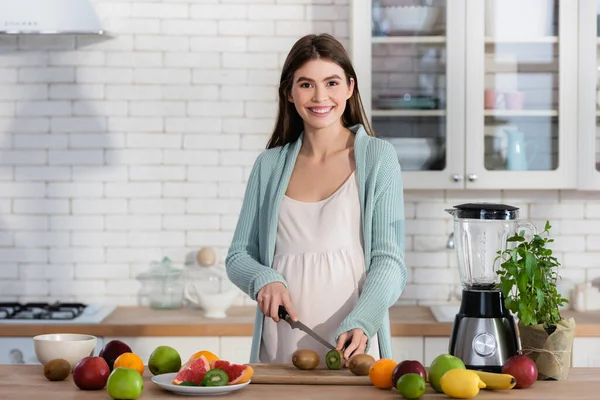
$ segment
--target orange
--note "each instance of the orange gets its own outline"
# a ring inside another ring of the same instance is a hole
[[[137,355],[133,353],[127,352],[123,353],[115,360],[113,370],[118,367],[122,367],[131,369],[136,370],[143,376],[144,370],[144,364],[142,359]]]
[[[376,387],[382,389],[389,389],[393,387],[393,383],[392,379],[394,370],[397,364],[396,362],[390,359],[383,358],[374,362],[371,366],[369,370],[369,377],[372,384]]]
[[[189,360],[193,360],[199,358],[200,356],[204,356],[209,362],[209,363],[213,361],[219,360],[218,356],[211,352],[206,350],[202,350],[202,351],[197,352],[192,355]]]

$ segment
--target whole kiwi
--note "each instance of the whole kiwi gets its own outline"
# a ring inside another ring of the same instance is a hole
[[[338,370],[341,368],[345,361],[343,355],[340,351],[336,349],[332,349],[326,354],[325,359],[326,365],[328,369],[333,370]]]
[[[70,363],[63,359],[53,359],[44,365],[43,371],[44,375],[48,380],[53,381],[61,381],[65,379],[69,376],[71,369]]]
[[[315,352],[311,350],[303,349],[299,349],[293,353],[292,358],[292,362],[295,367],[302,370],[311,370],[315,368],[319,365],[320,361],[319,355]]]
[[[365,354],[358,354],[351,357],[349,361],[349,368],[351,372],[355,375],[360,376],[364,376],[368,375],[370,367],[376,361],[371,355]]]

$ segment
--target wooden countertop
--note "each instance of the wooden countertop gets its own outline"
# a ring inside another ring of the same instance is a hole
[[[39,334],[63,332],[91,334],[97,336],[114,336],[127,337],[150,336],[251,336],[253,331],[255,307],[234,307],[228,310],[228,317],[224,319],[204,319],[202,311],[189,309],[173,310],[155,310],[144,307],[119,307],[100,324],[79,325],[73,324],[0,324],[0,337],[21,336],[34,336]],[[452,323],[438,323],[427,306],[395,306],[390,309],[391,330],[392,336],[417,336],[450,337]],[[600,337],[600,311],[581,313],[565,311],[561,313],[565,318],[574,317],[577,324],[576,337]]]
[[[0,397],[15,400],[38,398],[50,400],[57,399],[64,400],[109,399],[106,390],[90,391],[79,390],[74,383],[71,374],[65,381],[53,382],[44,379],[42,365],[0,365]],[[354,399],[400,399],[398,393],[392,390],[381,390],[371,386],[277,385],[251,384],[241,390],[227,395],[228,398],[251,400],[278,399],[308,399],[315,400],[335,398]],[[538,381],[532,387],[525,389],[513,389],[509,391],[492,391],[482,390],[476,398],[483,400],[529,399],[560,400],[577,398],[584,400],[597,399],[600,386],[600,368],[572,368],[568,379],[563,381]],[[144,387],[141,400],[172,398],[181,398],[181,396],[164,391],[149,380],[151,376],[147,370],[144,375]],[[420,399],[448,399],[447,395],[435,393],[428,386],[426,394]]]

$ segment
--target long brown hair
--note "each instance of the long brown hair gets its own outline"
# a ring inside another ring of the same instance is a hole
[[[288,100],[292,86],[295,72],[308,61],[321,58],[334,62],[344,70],[349,85],[351,77],[354,81],[354,87],[352,95],[348,100],[342,118],[342,124],[346,127],[362,123],[368,135],[375,136],[366,117],[359,92],[357,77],[349,57],[342,44],[329,34],[311,34],[301,38],[294,44],[287,57],[283,66],[279,86],[278,114],[273,133],[266,147],[271,148],[284,145],[297,140],[304,128],[304,124],[293,103]]]

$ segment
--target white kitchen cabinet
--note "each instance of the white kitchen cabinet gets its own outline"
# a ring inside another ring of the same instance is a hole
[[[424,364],[427,368],[435,358],[441,354],[449,354],[449,337],[424,337]]]
[[[163,345],[172,347],[178,351],[182,359],[182,363],[186,362],[191,355],[201,350],[207,350],[219,355],[220,349],[220,338],[203,336],[193,337],[178,337],[169,336],[165,337],[104,337],[103,340],[105,344],[112,340],[120,340],[129,345],[134,353],[138,355],[143,360],[146,365],[151,354],[157,347]]]
[[[600,127],[598,123],[600,115],[600,92],[598,72],[600,65],[599,57],[600,35],[600,27],[597,16],[600,12],[600,4],[595,0],[579,0],[580,9],[579,16],[579,44],[580,48],[578,64],[579,68],[578,73],[579,80],[578,85],[579,96],[578,101],[578,107],[579,159],[578,190],[600,190]]]
[[[220,337],[220,353],[218,353],[220,358],[234,363],[243,364],[248,363],[250,359],[250,353],[251,349],[252,337]]]
[[[577,62],[577,38],[578,1],[570,0],[528,0],[526,4],[517,0],[448,0],[424,1],[419,9],[428,13],[421,24],[414,7],[399,7],[387,0],[352,1],[350,50],[367,114],[376,134],[395,145],[403,172],[404,188],[409,189],[554,189],[576,188],[577,183]]]
[[[600,367],[600,338],[590,337],[576,337],[573,344],[572,363],[572,367]]]
[[[416,360],[423,363],[424,355],[424,342],[423,337],[392,337],[391,342],[393,358],[397,363],[405,360]]]

